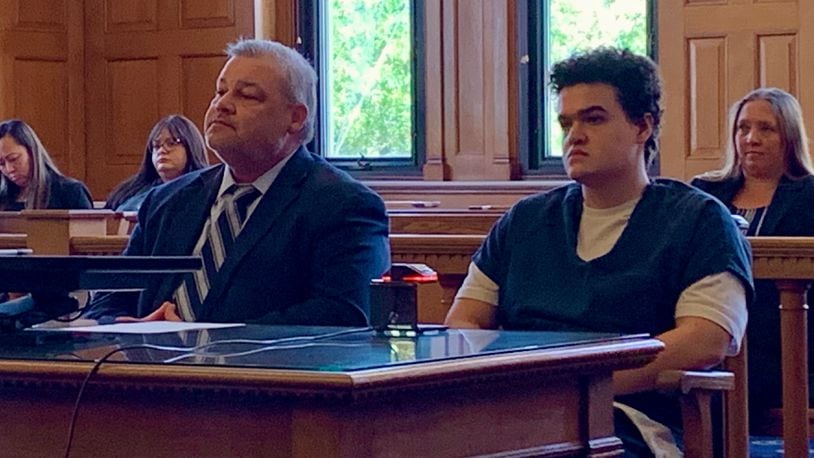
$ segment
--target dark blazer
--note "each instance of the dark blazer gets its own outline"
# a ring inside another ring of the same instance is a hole
[[[55,174],[52,177],[51,187],[45,209],[93,209],[92,197],[85,184],[77,180],[61,175]],[[5,208],[9,211],[19,211],[25,208],[24,202],[13,202]]]
[[[301,147],[288,162],[261,200],[236,241],[196,316],[198,321],[282,324],[365,326],[369,316],[369,282],[389,269],[388,223],[383,202],[377,194],[321,158]],[[219,165],[190,173],[150,191],[139,211],[138,222],[125,251],[125,255],[188,255],[192,252],[215,200],[225,168]],[[101,296],[90,304],[87,316],[96,319],[120,315],[145,316],[171,297],[181,281],[181,276],[172,276],[149,284],[139,297],[133,293],[111,293]]]
[[[93,209],[92,197],[87,187],[82,182],[72,178],[60,175],[54,175],[47,205],[48,209]]]
[[[784,177],[779,184],[767,211],[759,236],[814,236],[814,175],[796,180],[791,180]],[[733,178],[720,181],[710,181],[695,177],[690,184],[716,197],[732,211],[731,203],[737,193],[743,185],[743,178]]]
[[[774,282],[765,280],[755,280],[756,298],[749,310],[749,320],[747,331],[749,375],[749,387],[751,420],[760,423],[768,408],[778,407],[782,404],[781,385],[781,369],[779,295]],[[766,213],[758,236],[814,236],[814,177],[810,176],[797,180],[781,179]],[[691,184],[715,196],[730,209],[734,210],[731,204],[736,194],[743,184],[743,178],[734,178],[721,181],[708,181],[696,177]],[[809,372],[814,368],[814,328],[809,324]],[[813,303],[814,295],[809,292],[808,303]],[[812,377],[810,372],[809,385],[813,387],[811,381]],[[814,405],[814,399],[810,399],[810,405]],[[810,397],[814,395],[810,389]]]

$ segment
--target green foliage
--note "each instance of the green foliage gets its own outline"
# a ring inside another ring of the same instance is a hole
[[[328,28],[330,65],[327,78],[330,116],[329,135],[331,145],[329,156],[336,158],[410,157],[412,153],[412,114],[411,23],[410,0],[329,0]]]
[[[550,27],[548,64],[553,63],[563,59],[577,51],[589,49],[605,45],[627,49],[638,54],[647,54],[647,0],[550,0]],[[549,156],[561,156],[562,132],[556,120],[556,113],[553,104],[549,103],[548,111],[549,127],[548,146]]]

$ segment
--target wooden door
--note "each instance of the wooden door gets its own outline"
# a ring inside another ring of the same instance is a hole
[[[253,37],[254,6],[252,0],[85,0],[86,101],[87,152],[86,181],[96,199],[102,200],[116,184],[136,172],[142,160],[147,136],[154,123],[164,116],[182,112],[201,128],[205,110],[213,93],[216,77],[225,60],[223,52],[226,45],[240,36]]]
[[[65,174],[84,178],[84,150],[83,33],[82,24],[83,0],[0,0],[0,119],[19,118],[33,127],[61,171]]]
[[[720,167],[729,135],[727,118],[729,107],[752,89],[763,86],[779,87],[797,96],[810,126],[814,120],[814,85],[807,83],[814,80],[814,2],[807,0],[687,0],[658,2],[659,60],[665,80],[666,110],[661,145],[662,175],[683,179],[688,179],[702,172]]]

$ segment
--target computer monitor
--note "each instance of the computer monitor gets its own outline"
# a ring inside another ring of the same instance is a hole
[[[19,291],[31,294],[17,299],[0,303],[0,330],[11,331],[30,325],[32,321],[45,321],[77,310],[78,304],[69,294],[75,290],[142,290],[148,281],[166,276],[194,272],[202,267],[201,257],[185,256],[141,257],[135,256],[60,256],[12,255],[0,257],[0,291]],[[24,318],[32,314],[37,315],[33,320]]]

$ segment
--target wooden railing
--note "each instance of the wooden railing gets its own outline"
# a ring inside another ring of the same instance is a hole
[[[390,232],[396,234],[450,234],[454,235],[463,234],[482,235],[487,233],[504,212],[499,210],[448,210],[438,211],[429,210],[425,211],[388,211],[390,223]]]
[[[117,213],[107,210],[24,210],[20,212],[0,212],[0,248],[28,248],[38,254],[68,255],[73,254],[119,254],[127,243],[127,235],[135,224],[135,213]]]
[[[814,238],[768,237],[749,238],[753,252],[753,271],[755,279],[765,279],[774,280],[780,292],[779,308],[781,329],[783,405],[782,413],[783,423],[784,450],[787,457],[808,457],[809,420],[808,415],[808,347],[807,336],[808,306],[806,302],[806,293],[814,276]]]
[[[70,255],[118,255],[122,253],[128,242],[130,236],[122,235],[108,235],[106,236],[80,236],[72,237],[70,241]]]

